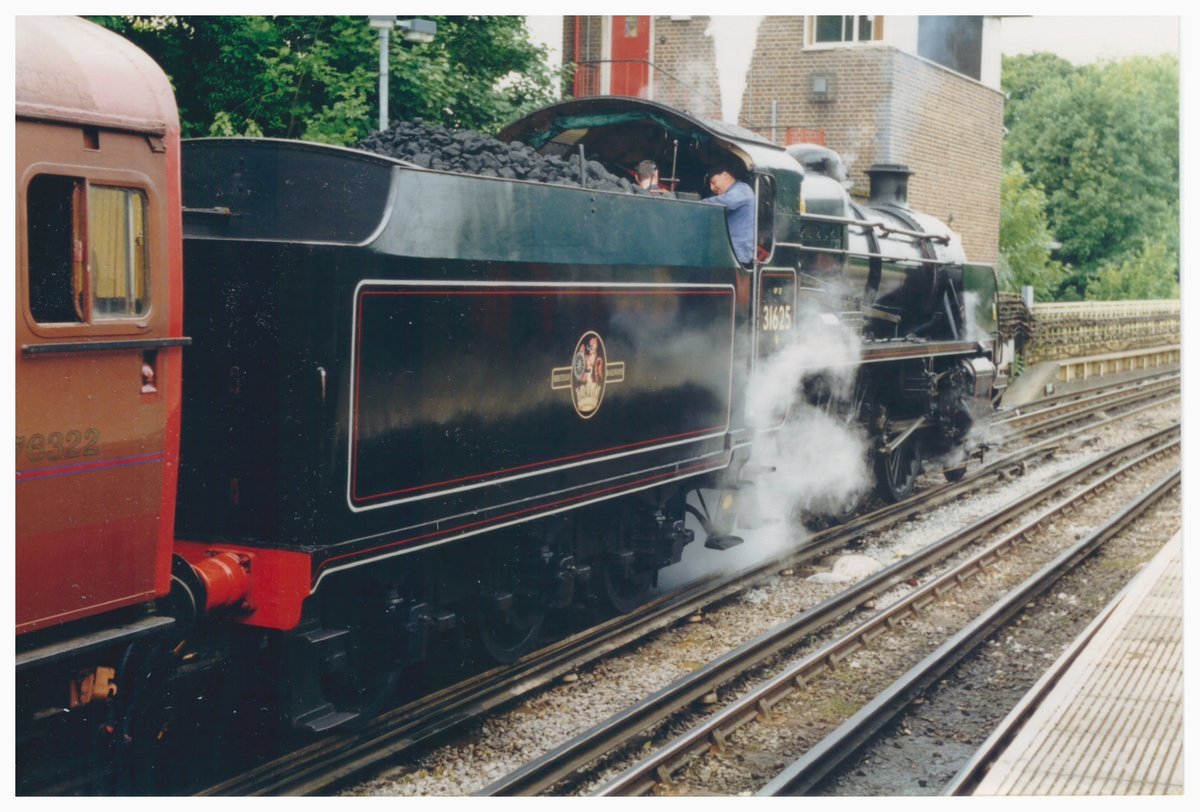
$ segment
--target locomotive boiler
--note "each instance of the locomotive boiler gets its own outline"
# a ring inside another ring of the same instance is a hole
[[[753,422],[744,397],[751,378],[794,340],[800,311],[816,310],[853,330],[863,346],[851,396],[831,398],[816,375],[794,394],[856,421],[869,436],[880,490],[889,500],[907,497],[925,466],[961,476],[973,424],[1000,392],[992,269],[967,262],[957,238],[942,224],[907,207],[903,168],[882,168],[870,203],[855,203],[838,180],[836,155],[815,147],[782,148],[751,133],[638,98],[572,99],[513,122],[499,136],[545,158],[578,158],[578,184],[462,174],[356,149],[270,139],[180,139],[167,78],[128,42],[80,20],[21,20],[18,39],[17,172],[17,667],[22,731],[53,715],[80,738],[99,720],[116,718],[122,744],[160,737],[169,725],[145,706],[192,655],[290,730],[321,732],[367,717],[397,692],[428,688],[447,660],[514,661],[536,645],[544,617],[583,606],[610,613],[633,609],[695,537],[686,517],[698,516],[704,545],[722,550],[739,542],[738,506],[768,472],[754,463],[754,440],[788,425],[786,403],[770,426]],[[734,258],[722,208],[702,203],[707,171],[729,165],[756,191],[755,258],[748,266]],[[589,186],[585,165],[597,164],[619,177],[647,156],[669,171],[670,199]],[[831,512],[844,520],[858,508],[858,497]]]

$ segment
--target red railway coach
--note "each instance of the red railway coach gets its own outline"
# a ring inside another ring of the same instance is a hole
[[[150,58],[124,39],[82,19],[23,17],[16,25],[16,220],[15,465],[17,670],[28,684],[41,666],[75,660],[70,684],[38,687],[70,695],[75,705],[110,693],[108,653],[173,623],[145,611],[152,601],[170,593],[179,436],[182,335],[182,303],[179,122],[172,89],[164,73]]]

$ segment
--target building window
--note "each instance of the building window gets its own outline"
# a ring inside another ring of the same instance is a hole
[[[883,31],[882,16],[849,16],[815,16],[807,18],[807,41],[809,45],[836,44],[849,44],[882,40]]]
[[[979,16],[921,16],[919,20],[918,37],[918,55],[976,80],[981,78],[983,28],[983,18]]]
[[[143,317],[149,310],[147,249],[146,197],[144,191],[135,188],[90,184],[83,178],[40,174],[31,181],[27,195],[29,307],[34,320],[40,323],[86,323]]]

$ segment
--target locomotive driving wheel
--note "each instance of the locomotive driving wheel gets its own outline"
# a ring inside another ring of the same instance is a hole
[[[826,510],[824,514],[830,521],[836,524],[845,524],[855,518],[867,501],[869,487],[854,490],[834,501],[833,505]]]
[[[886,499],[892,502],[901,501],[912,493],[921,470],[921,453],[919,443],[914,439],[908,439],[890,453],[880,453],[877,462],[877,474],[880,494]]]

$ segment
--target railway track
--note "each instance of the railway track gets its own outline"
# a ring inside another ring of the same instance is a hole
[[[1040,399],[1020,408],[1000,413],[992,425],[996,430],[1005,434],[1018,433],[1028,435],[1037,434],[1069,424],[1083,415],[1090,414],[1105,408],[1125,408],[1141,402],[1153,402],[1178,391],[1180,386],[1180,373],[1170,373],[1146,378],[1098,391],[1086,391]]]
[[[328,737],[204,790],[207,795],[296,795],[323,793],[400,755],[430,743],[467,723],[605,656],[611,655],[654,631],[673,624],[704,607],[723,600],[778,569],[822,556],[886,525],[958,498],[986,477],[1025,466],[1064,442],[1064,436],[1045,438],[979,467],[966,479],[924,491],[917,498],[879,509],[848,525],[832,528],[814,535],[802,551],[771,560],[726,578],[711,577],[653,601],[630,616],[619,618],[554,643],[507,668],[487,672],[386,714],[355,733]],[[1099,409],[1148,409],[1144,401],[1163,397],[1159,391],[1150,394],[1145,387],[1127,388],[1120,398],[1076,403],[1073,420],[1082,420]],[[1039,422],[1029,422],[1020,431],[1024,436],[1038,430]],[[1057,413],[1044,419],[1060,421],[1064,415]]]
[[[1180,469],[1176,469],[1125,505],[1105,523],[1083,539],[1069,547],[1032,576],[1010,591],[898,680],[829,736],[762,788],[760,795],[803,795],[840,767],[884,725],[903,712],[943,675],[1036,598],[1043,594],[1100,547],[1134,521],[1180,482]]]
[[[934,542],[919,553],[868,578],[679,681],[482,790],[483,795],[539,794],[606,754],[635,741],[641,732],[717,688],[761,667],[773,655],[817,632],[920,572],[949,557],[1066,488],[1109,468],[1136,448],[1156,446],[1178,430],[1174,428],[1108,454],[1073,471],[972,526]],[[1093,492],[1176,449],[1177,440],[1168,446],[1156,447],[1074,495],[1042,511],[971,558],[914,591],[848,633],[807,656],[636,765],[596,794],[644,794],[682,765],[696,752],[725,746],[729,736],[741,726],[771,716],[771,709],[821,671],[833,668],[933,600],[959,586],[1024,541],[1034,530],[1090,498]],[[872,722],[884,718],[877,712],[871,713]],[[885,699],[880,703],[891,708],[895,700]]]

